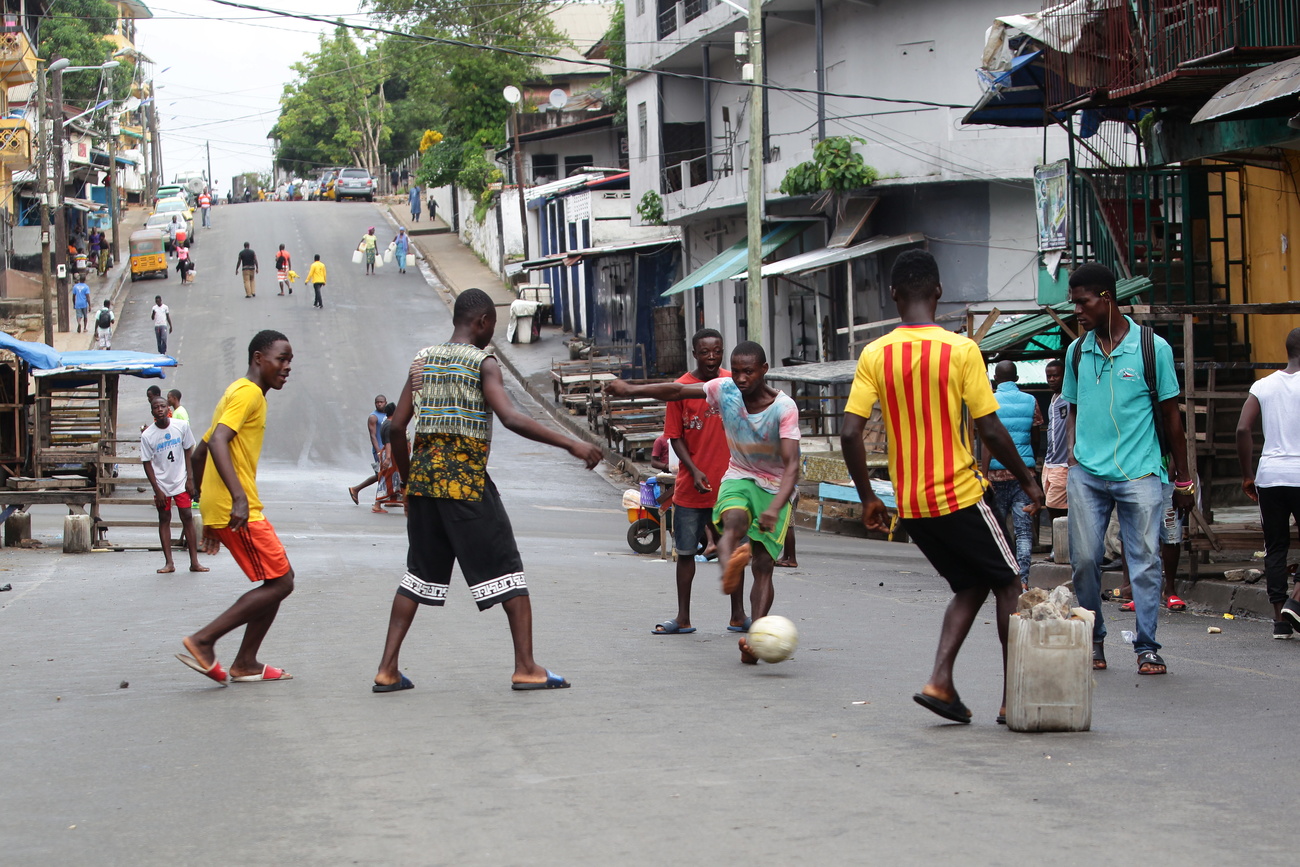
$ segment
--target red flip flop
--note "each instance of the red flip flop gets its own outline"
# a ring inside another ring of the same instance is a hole
[[[257,682],[286,680],[293,679],[292,675],[285,671],[265,664],[262,673],[255,675],[238,676],[230,678],[232,682]]]
[[[210,678],[223,687],[227,686],[229,682],[229,675],[216,659],[209,668],[204,668],[195,658],[179,653],[174,656],[188,667]]]
[[[1129,600],[1120,605],[1120,610],[1124,612],[1131,612],[1135,611],[1135,604],[1133,600]]]
[[[1168,610],[1175,611],[1181,611],[1186,610],[1187,604],[1180,598],[1175,595],[1170,595],[1165,603]]]

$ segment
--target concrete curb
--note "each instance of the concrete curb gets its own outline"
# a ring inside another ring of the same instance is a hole
[[[1262,583],[1255,585],[1204,578],[1193,581],[1179,578],[1175,585],[1178,595],[1188,603],[1189,609],[1199,613],[1220,615],[1226,613],[1255,617],[1272,621],[1273,609],[1267,598],[1266,589]],[[1036,562],[1030,568],[1030,581],[1033,586],[1050,588],[1071,581],[1071,569],[1069,565],[1047,562]],[[1120,571],[1110,571],[1102,573],[1102,590],[1107,593],[1121,585],[1123,577]]]

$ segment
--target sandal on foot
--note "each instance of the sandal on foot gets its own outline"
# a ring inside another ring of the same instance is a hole
[[[188,667],[210,678],[223,687],[227,686],[229,682],[229,675],[215,658],[212,665],[206,668],[196,659],[188,655],[179,653],[174,656]]]
[[[1135,604],[1133,600],[1129,600],[1120,605],[1120,611],[1125,612],[1135,612]]]
[[[377,693],[385,693],[411,689],[415,686],[413,682],[403,674],[399,672],[399,680],[390,684],[381,684],[376,682],[372,684],[372,692]]]
[[[233,676],[230,678],[232,682],[253,682],[276,681],[293,679],[293,676],[286,671],[268,665],[264,665],[263,671],[258,675]]]
[[[746,617],[743,624],[739,626],[735,625],[728,625],[727,630],[732,632],[741,633],[747,633],[752,623],[752,618]]]
[[[516,691],[529,690],[560,689],[568,688],[572,685],[563,677],[548,670],[546,672],[546,680],[542,682],[512,682],[511,688]]]
[[[1093,642],[1092,663],[1093,670],[1104,670],[1108,667],[1104,652],[1104,642],[1100,641]]]
[[[1186,602],[1175,595],[1171,595],[1166,601],[1166,606],[1169,611],[1181,611],[1186,610],[1187,606]]]
[[[691,626],[683,627],[678,624],[675,620],[670,619],[656,625],[651,634],[660,635],[687,634],[697,632],[696,627]]]
[[[972,713],[961,701],[955,691],[952,701],[945,701],[937,697],[922,693],[916,693],[913,697],[914,701],[938,715],[951,721],[963,724],[970,724]]]
[[[1137,655],[1137,659],[1138,669],[1138,673],[1142,675],[1161,675],[1166,674],[1167,668],[1163,659],[1155,651],[1145,651]],[[1144,670],[1144,666],[1149,666],[1156,670]]]

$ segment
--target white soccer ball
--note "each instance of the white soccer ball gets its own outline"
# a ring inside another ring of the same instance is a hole
[[[755,656],[768,663],[778,663],[791,657],[798,646],[798,631],[793,621],[781,616],[771,615],[754,620],[749,629],[746,641]]]

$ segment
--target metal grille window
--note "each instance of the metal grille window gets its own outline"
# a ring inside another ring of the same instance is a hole
[[[638,157],[639,161],[645,161],[648,156],[648,118],[647,103],[642,102],[638,104],[637,114],[638,116],[638,135],[639,153]]]

